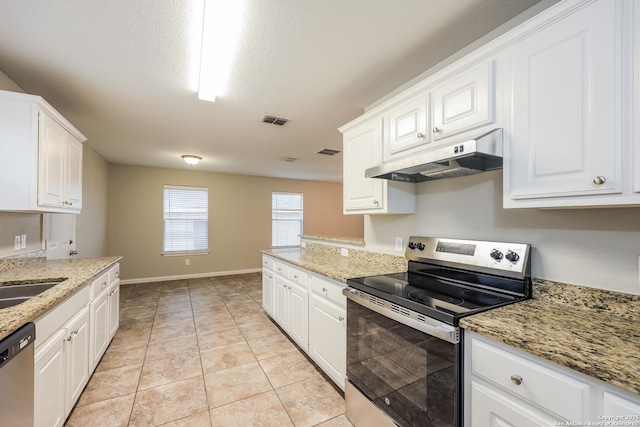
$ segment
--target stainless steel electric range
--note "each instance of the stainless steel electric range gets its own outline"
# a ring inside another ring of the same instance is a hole
[[[459,320],[463,317],[530,298],[531,294],[530,263],[530,246],[526,244],[490,242],[411,236],[404,255],[409,261],[408,272],[349,279],[343,292],[347,298],[347,375],[346,394],[347,416],[356,427],[376,425],[459,427],[463,425],[463,391],[462,387],[463,347]]]

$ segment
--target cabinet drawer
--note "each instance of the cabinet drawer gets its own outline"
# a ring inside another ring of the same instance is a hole
[[[266,269],[274,270],[275,267],[274,266],[275,263],[273,259],[269,258],[270,257],[263,256],[262,260],[262,264],[263,268],[268,268]]]
[[[307,272],[298,268],[294,267],[289,267],[289,271],[288,276],[290,280],[302,286],[306,289],[308,288],[308,280],[309,276]]]
[[[321,278],[317,276],[313,275],[310,281],[310,286],[313,292],[323,296],[329,300],[340,306],[345,307],[346,305],[346,297],[342,293],[343,287],[330,281],[326,279]]]
[[[275,270],[277,274],[282,276],[286,278],[288,278],[288,274],[289,268],[287,264],[277,261],[275,263]]]
[[[109,278],[110,274],[109,272],[105,272],[97,278],[92,281],[90,287],[90,298],[93,299],[104,290],[106,289],[109,283]]]
[[[89,294],[89,286],[84,286],[83,288],[58,305],[47,312],[35,320],[36,328],[36,340],[35,344],[37,349],[50,336],[59,329],[69,320],[70,314],[76,313],[90,301]]]
[[[120,271],[119,264],[117,264],[111,268],[108,273],[109,278],[109,283],[112,283],[119,278]]]
[[[473,373],[521,397],[525,400],[538,405],[555,414],[570,420],[584,420],[587,416],[590,385],[552,369],[543,366],[518,355],[474,338],[472,342],[472,369]]]

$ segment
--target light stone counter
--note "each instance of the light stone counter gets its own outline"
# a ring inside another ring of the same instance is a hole
[[[261,252],[342,283],[346,283],[347,278],[402,272],[407,270],[407,260],[403,257],[352,249],[349,249],[349,257],[340,256],[340,248],[321,244],[314,244],[309,242],[306,249],[295,248],[287,249],[268,249]]]
[[[0,286],[32,281],[45,281],[53,279],[68,278],[68,279],[27,301],[11,307],[0,309],[0,339],[4,338],[25,324],[32,321],[70,296],[85,285],[96,276],[122,258],[118,256],[65,260],[46,260],[42,258],[30,258],[0,260]]]
[[[331,243],[342,243],[350,245],[365,246],[365,242],[363,238],[349,237],[324,236],[324,235],[301,235],[300,237],[303,239],[316,240],[321,242],[323,241]]]
[[[460,325],[464,328],[512,346],[632,392],[640,394],[640,314],[640,296],[625,294],[546,281],[535,280],[533,286],[533,299],[492,310],[462,319]]]

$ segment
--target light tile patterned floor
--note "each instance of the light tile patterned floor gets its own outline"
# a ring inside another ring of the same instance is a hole
[[[261,274],[251,274],[121,286],[121,326],[65,425],[70,427],[169,426],[217,427],[222,426],[302,426],[345,427],[351,425],[344,415],[344,399],[331,383],[263,312],[261,306]]]

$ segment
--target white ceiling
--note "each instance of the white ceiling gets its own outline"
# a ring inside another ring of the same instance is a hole
[[[342,180],[342,154],[331,157],[314,154],[319,148],[343,148],[338,127],[359,116],[368,105],[539,1],[525,0],[250,0],[227,93],[212,103],[200,101],[196,95],[203,0],[1,0],[0,5],[0,70],[31,94],[41,95],[88,137],[87,144],[112,163],[203,170],[278,177],[334,181]],[[259,122],[265,113],[293,119],[282,128]],[[196,167],[184,165],[179,155],[188,153],[202,156],[204,160]],[[281,161],[285,156],[299,158],[295,164]]]

